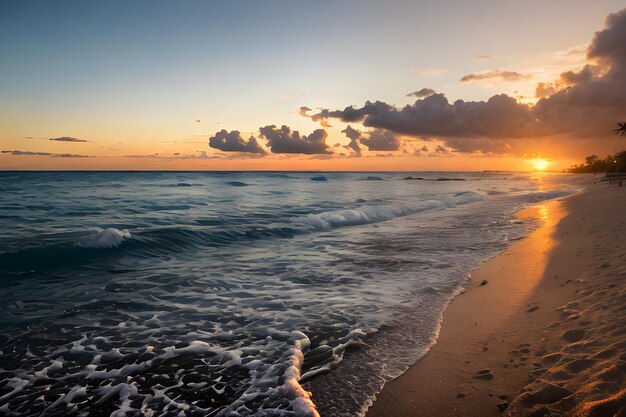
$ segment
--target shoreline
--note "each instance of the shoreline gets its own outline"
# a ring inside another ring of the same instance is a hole
[[[573,345],[582,344],[592,350],[603,348],[597,341],[584,338],[600,323],[601,310],[587,320],[581,320],[580,308],[566,307],[581,304],[582,294],[606,293],[605,283],[583,277],[599,270],[614,278],[626,273],[626,244],[614,238],[626,235],[626,217],[620,210],[626,200],[626,191],[616,187],[591,186],[587,190],[566,198],[543,203],[516,213],[517,217],[538,217],[543,221],[541,226],[472,272],[463,292],[454,298],[444,312],[438,340],[425,357],[399,377],[386,384],[366,413],[366,417],[453,416],[545,415],[549,411],[561,415],[587,405],[598,396],[611,396],[623,386],[623,378],[613,388],[590,392],[584,377],[567,376],[573,373],[600,372],[623,360],[613,356],[602,361],[586,358],[584,349]],[[614,327],[619,326],[621,319],[619,313],[601,319]],[[619,287],[626,294],[626,283],[612,282],[613,288]],[[607,340],[606,344],[623,342],[626,348],[626,336],[619,340]],[[581,370],[580,360],[587,364],[597,364],[600,370],[590,365]],[[579,350],[574,356],[563,352],[569,349]],[[591,306],[598,302],[591,296],[586,302]],[[607,264],[604,259],[612,257],[619,260]],[[620,306],[626,310],[626,296]],[[621,398],[626,401],[626,389]],[[624,365],[619,372],[626,372]]]

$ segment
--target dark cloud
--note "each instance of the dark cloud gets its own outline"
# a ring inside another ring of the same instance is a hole
[[[593,78],[594,67],[591,65],[586,65],[583,69],[577,72],[573,71],[569,71],[562,73],[558,79],[551,83],[538,83],[537,85],[535,94],[536,98],[544,98],[555,94],[559,91],[580,83],[591,81]]]
[[[311,116],[307,114],[307,112],[312,110],[311,108],[304,106],[303,106],[299,108],[299,115],[303,116],[304,117],[309,117]]]
[[[355,157],[361,157],[362,151],[358,141],[361,137],[361,132],[355,129],[348,125],[342,132],[350,139],[350,143],[348,144],[346,148],[351,149],[355,152]]]
[[[48,139],[52,141],[72,142],[89,142],[86,140],[80,139],[72,137],[66,136],[62,136],[64,137],[50,138]]]
[[[54,154],[50,155],[51,157],[56,158],[86,158],[90,156],[84,155],[62,153],[64,154]]]
[[[216,149],[226,152],[243,152],[263,155],[267,153],[262,149],[255,138],[251,136],[247,141],[242,138],[239,131],[234,130],[229,132],[223,129],[215,134],[215,135],[209,138],[209,146]]]
[[[268,125],[259,129],[262,137],[267,138],[268,145],[273,153],[285,153],[290,154],[294,153],[305,154],[328,154],[332,153],[325,142],[327,135],[326,131],[322,129],[318,129],[309,135],[300,135],[298,131],[292,131],[289,127],[284,125],[279,129],[274,125]]]
[[[463,139],[463,143],[457,140],[455,144],[460,150],[469,151],[478,150],[467,138],[493,138],[500,139],[523,136],[531,132],[536,133],[539,128],[527,105],[518,103],[515,99],[506,95],[493,96],[486,102],[466,102],[459,100],[451,104],[443,94],[435,94],[399,109],[382,102],[368,102],[361,108],[347,108],[342,111],[323,111],[324,116],[340,118],[344,122],[361,121],[365,126],[380,129],[385,129],[394,133],[417,137],[428,136]],[[368,145],[362,138],[361,143]]]
[[[310,118],[314,121],[319,123],[324,127],[333,127],[327,122],[326,118],[315,118],[315,117],[308,114],[308,110],[309,111],[313,110],[309,107],[303,106],[299,108],[298,114],[303,117]]]
[[[492,70],[480,73],[474,73],[463,76],[460,80],[460,82],[475,82],[491,80],[498,79],[503,81],[514,82],[527,80],[533,77],[531,76],[533,75],[520,73],[512,71],[507,71],[495,69],[496,70]]]
[[[45,156],[57,158],[86,158],[90,156],[84,155],[63,153],[59,154],[60,153],[38,152],[33,151],[7,150],[3,150],[2,153],[6,154],[10,154],[16,156]]]
[[[352,106],[348,106],[342,110],[331,111],[327,109],[320,110],[320,113],[311,116],[313,121],[322,121],[331,118],[338,118],[345,122],[359,122],[363,120],[365,116],[373,114],[384,113],[393,110],[394,107],[383,102],[379,101],[373,102],[367,101],[362,108],[356,108]]]
[[[380,129],[375,129],[370,133],[368,137],[362,138],[360,142],[364,145],[367,146],[370,151],[394,151],[398,150],[400,146],[400,142],[396,135],[388,130]]]
[[[436,90],[429,88],[423,88],[421,89],[413,92],[406,95],[408,97],[413,97],[422,98],[427,97],[431,95],[436,94]]]
[[[491,55],[481,55],[476,57],[477,60],[488,60],[493,59],[493,56]]]
[[[28,151],[12,150],[14,151],[8,150],[7,150],[0,151],[5,154],[9,154],[19,156],[23,156],[21,155],[28,156],[51,156],[51,153],[45,152],[36,152]]]

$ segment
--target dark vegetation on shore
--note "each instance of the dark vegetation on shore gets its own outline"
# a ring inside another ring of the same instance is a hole
[[[597,155],[591,155],[585,158],[585,163],[583,164],[573,166],[566,171],[576,173],[607,173],[622,172],[626,173],[626,151],[616,152],[614,155],[609,155],[604,159],[599,158]]]
[[[617,172],[626,173],[626,151],[615,152],[615,155],[609,155],[604,159],[599,158],[596,154],[585,157],[585,164],[575,165],[566,170],[567,172],[578,173],[613,173]],[[618,136],[622,137],[626,135],[626,122],[618,123],[618,127],[612,131]]]

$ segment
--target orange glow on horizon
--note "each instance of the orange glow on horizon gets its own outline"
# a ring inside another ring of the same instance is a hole
[[[533,166],[536,171],[544,171],[550,165],[550,161],[549,161],[545,159],[534,159],[530,161],[533,165]]]
[[[41,156],[16,156],[8,154],[0,154],[0,170],[137,170],[190,171],[237,171],[241,170],[260,171],[411,171],[515,171],[519,172],[538,171],[548,165],[533,166],[535,161],[513,156],[491,157],[476,157],[465,155],[459,155],[452,157],[417,157],[411,156],[350,158],[340,157],[322,159],[300,155],[285,157],[269,156],[258,158],[177,159],[169,156],[149,158],[115,156],[82,158],[65,158]],[[552,171],[564,169],[579,161],[575,159],[564,158],[547,161]]]

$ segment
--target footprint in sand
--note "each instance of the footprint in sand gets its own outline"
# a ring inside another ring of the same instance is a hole
[[[561,339],[571,343],[577,342],[583,339],[587,332],[585,329],[571,329],[566,331],[561,335]]]
[[[571,362],[564,367],[570,372],[574,373],[578,373],[583,371],[583,370],[587,369],[592,366],[596,363],[596,361],[592,359],[588,359],[582,358],[581,359],[577,359]]]

